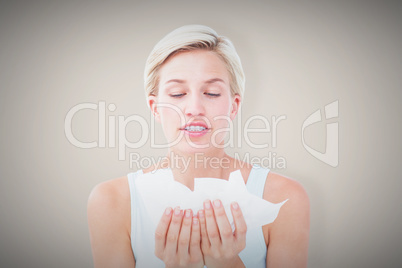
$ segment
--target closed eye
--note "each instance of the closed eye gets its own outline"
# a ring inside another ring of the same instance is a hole
[[[217,93],[203,93],[206,95],[212,97],[218,97],[222,95],[218,93]]]
[[[170,94],[170,97],[177,98],[179,98],[185,95],[185,93],[179,93],[177,94]]]

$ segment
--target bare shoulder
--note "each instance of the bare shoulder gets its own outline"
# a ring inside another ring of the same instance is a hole
[[[287,203],[293,203],[298,206],[305,206],[309,207],[309,198],[307,193],[302,184],[295,180],[273,172],[269,172],[267,178],[264,190],[264,199],[265,199],[273,203],[278,203],[288,199]]]
[[[104,209],[109,210],[118,211],[129,205],[130,195],[127,176],[122,177],[100,183],[93,188],[89,196],[88,203],[88,209]]]
[[[309,198],[303,186],[298,181],[269,171],[264,190],[264,199],[273,203],[278,203],[288,199],[288,200],[281,208],[275,221],[263,227],[264,237],[268,248],[267,255],[267,267],[307,267],[308,246],[310,223],[310,209]]]
[[[94,262],[95,267],[133,267],[135,263],[130,243],[130,227],[131,223],[130,214],[130,194],[127,176],[103,182],[95,186],[91,192],[88,201],[87,213],[91,244]]]
[[[91,229],[91,223],[93,222],[99,225],[99,222],[104,222],[106,219],[109,223],[125,228],[120,230],[130,233],[130,194],[127,176],[122,177],[100,183],[94,187],[89,196],[88,201],[88,218]],[[114,222],[111,222],[112,218]]]
[[[269,172],[264,191],[264,199],[274,203],[278,203],[288,199],[288,201],[282,206],[276,219],[273,223],[267,225],[263,228],[268,249],[267,267],[307,267],[307,258],[310,223],[310,207],[309,198],[303,186],[295,180],[275,173]]]

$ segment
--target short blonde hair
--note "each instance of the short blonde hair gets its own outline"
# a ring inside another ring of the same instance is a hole
[[[158,71],[165,61],[171,56],[179,52],[201,49],[216,52],[224,62],[230,75],[231,79],[230,85],[232,95],[238,94],[242,97],[244,93],[245,85],[245,77],[241,63],[241,61],[231,41],[227,38],[219,35],[212,29],[206,26],[200,25],[187,25],[176,29],[167,35],[155,45],[146,62],[144,76],[144,83],[146,95],[158,95],[158,84],[159,82]]]

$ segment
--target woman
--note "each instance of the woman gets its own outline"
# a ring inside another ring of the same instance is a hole
[[[230,157],[224,150],[224,139],[231,122],[235,117],[241,104],[245,81],[240,60],[232,44],[227,38],[219,36],[213,29],[199,25],[189,25],[177,29],[166,36],[155,46],[147,61],[145,71],[145,85],[148,104],[156,120],[160,122],[169,145],[169,154],[162,162],[146,170],[140,170],[129,175],[99,184],[93,190],[88,201],[88,216],[94,263],[96,267],[178,267],[271,267],[306,267],[309,230],[309,200],[302,186],[295,181]],[[230,204],[235,226],[233,233],[220,200],[205,200],[202,210],[196,211],[167,208],[156,229],[148,228],[147,216],[135,187],[135,180],[152,170],[162,175],[171,173],[176,181],[194,190],[194,177],[209,177],[227,180],[230,173],[239,169],[250,192],[275,204],[288,199],[275,221],[260,228],[248,229],[239,206],[236,202]]]

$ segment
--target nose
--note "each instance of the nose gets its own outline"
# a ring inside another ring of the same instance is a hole
[[[187,116],[204,116],[205,114],[205,108],[201,97],[196,94],[191,94],[187,99],[185,106],[185,111],[184,111]]]

